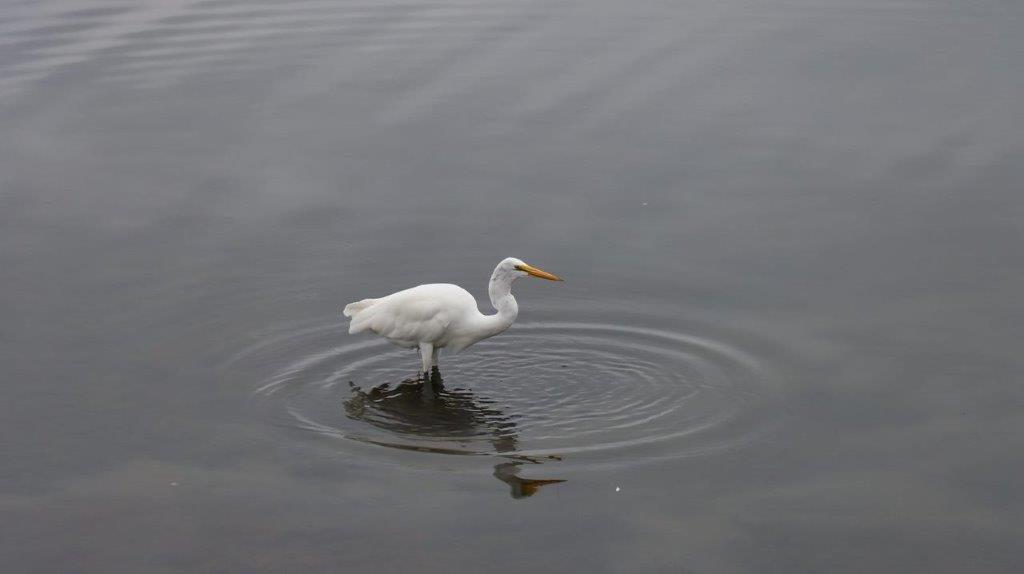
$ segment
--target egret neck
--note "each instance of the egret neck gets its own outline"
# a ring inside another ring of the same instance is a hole
[[[486,329],[483,339],[500,333],[508,329],[515,320],[518,314],[518,305],[514,297],[511,293],[511,284],[518,277],[514,272],[499,265],[493,272],[488,285],[488,293],[492,306],[497,310],[496,314],[483,316],[483,324]]]

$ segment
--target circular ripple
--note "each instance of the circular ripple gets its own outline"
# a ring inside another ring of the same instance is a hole
[[[631,459],[690,455],[742,444],[757,438],[777,418],[766,374],[755,359],[737,349],[712,340],[676,332],[619,325],[562,322],[518,324],[504,334],[480,343],[458,356],[442,355],[443,381],[423,382],[408,378],[418,365],[418,354],[377,340],[362,340],[338,346],[336,342],[347,337],[339,324],[296,331],[249,350],[272,374],[254,391],[254,397],[275,417],[286,424],[348,441],[409,450],[462,455],[496,455],[531,458],[579,455],[598,456],[631,448]]]

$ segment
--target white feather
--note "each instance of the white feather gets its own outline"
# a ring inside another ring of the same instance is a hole
[[[459,351],[483,339],[498,334],[510,326],[518,314],[518,306],[511,292],[511,283],[518,277],[532,275],[557,280],[554,276],[527,265],[518,259],[508,258],[498,264],[491,277],[488,289],[491,301],[498,313],[486,316],[480,312],[472,295],[461,287],[451,284],[427,284],[400,291],[381,298],[371,298],[348,304],[342,313],[351,319],[349,330],[351,334],[369,331],[401,347],[420,348],[424,371],[436,364],[437,350],[444,348]]]

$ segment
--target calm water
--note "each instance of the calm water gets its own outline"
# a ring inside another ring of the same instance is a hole
[[[5,572],[1017,572],[1024,563],[1024,456],[1024,247],[1024,7],[1014,0],[434,1],[10,1],[0,6],[0,354],[4,368],[0,422],[0,552]],[[566,277],[566,283],[519,280],[520,321],[503,335],[443,360],[443,380],[414,385],[416,354],[344,332],[343,304],[425,282],[461,283],[486,303],[486,281],[494,264],[512,255]]]

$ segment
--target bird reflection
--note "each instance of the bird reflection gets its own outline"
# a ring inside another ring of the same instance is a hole
[[[461,444],[474,439],[486,439],[493,447],[495,454],[508,453],[507,460],[495,465],[493,476],[510,486],[510,495],[516,499],[533,496],[542,486],[563,482],[559,479],[527,479],[517,475],[524,464],[541,464],[541,459],[512,454],[519,450],[516,417],[505,412],[488,399],[479,397],[469,389],[446,388],[436,366],[429,377],[403,381],[393,386],[387,383],[365,391],[350,382],[352,394],[344,403],[345,412],[350,418],[364,422],[398,435],[415,436]],[[387,444],[391,447],[447,454],[478,454],[461,448],[457,444],[450,448]]]
[[[510,495],[515,499],[519,499],[533,496],[542,486],[565,482],[563,479],[526,479],[518,476],[519,468],[525,463],[521,462],[508,462],[495,465],[494,469],[493,476],[510,486]]]

